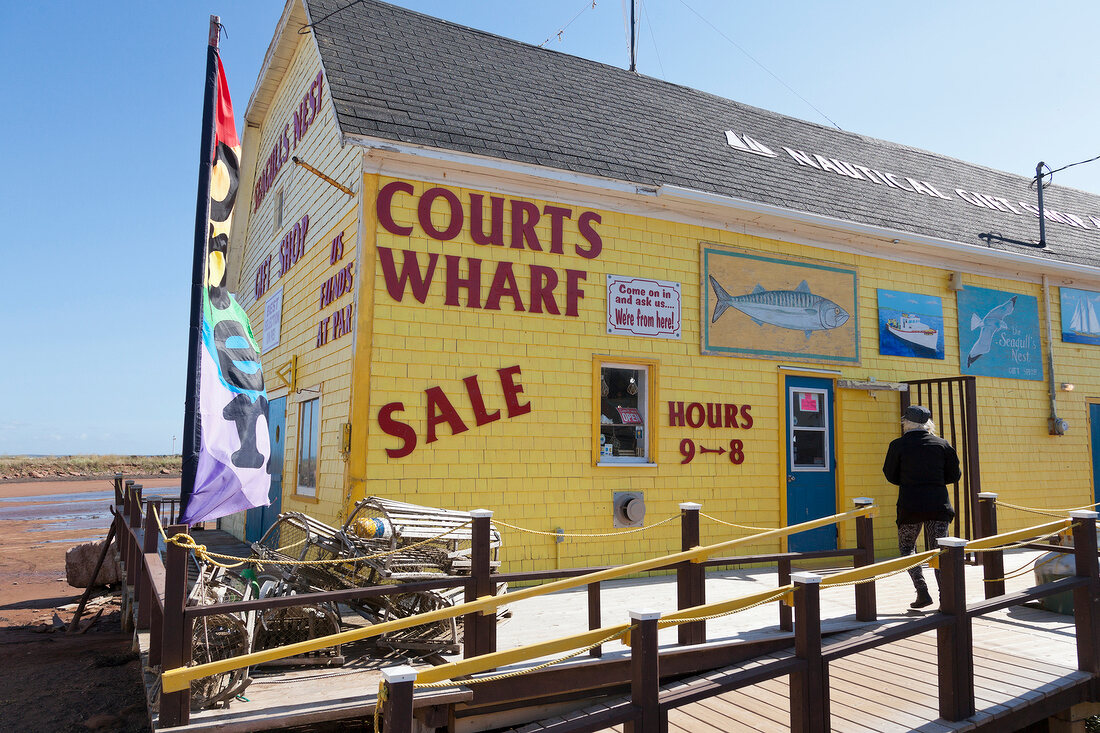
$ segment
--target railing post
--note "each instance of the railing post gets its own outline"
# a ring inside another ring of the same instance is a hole
[[[594,630],[602,627],[600,582],[589,583],[587,587],[588,611],[589,629]],[[589,652],[589,656],[598,658],[602,657],[602,645],[596,645]]]
[[[959,721],[972,716],[975,711],[973,652],[971,620],[967,614],[964,577],[965,557],[964,548],[968,540],[952,537],[945,537],[938,540],[939,546],[944,550],[939,557],[940,565],[940,612],[954,617],[952,624],[937,629],[937,653],[939,677],[939,715],[949,721]]]
[[[137,576],[142,580],[139,586],[137,601],[137,615],[136,626],[140,631],[150,628],[151,608],[154,604],[153,595],[156,591],[149,575],[145,562],[145,554],[157,552],[158,546],[159,532],[157,518],[161,504],[157,501],[151,501],[146,504],[146,513],[143,534],[142,554]]]
[[[779,628],[784,631],[790,631],[794,630],[793,609],[786,601],[781,600],[779,604]],[[777,569],[778,578],[777,584],[781,587],[791,583],[792,570],[790,557],[782,557],[778,560]]]
[[[384,733],[411,733],[413,720],[413,701],[414,683],[417,673],[408,664],[382,669],[383,680],[386,687],[386,694],[383,704],[382,715]]]
[[[113,483],[115,499],[114,503],[116,507],[123,503],[123,496],[122,473],[115,473],[113,480]]]
[[[478,509],[470,512],[473,519],[471,559],[471,577],[466,587],[465,602],[471,602],[483,597],[495,595],[494,583],[491,577],[491,524],[492,510]],[[463,615],[464,635],[464,659],[494,652],[496,648],[496,610],[492,610]]]
[[[854,567],[860,567],[875,564],[873,517],[869,516],[856,518],[856,542],[859,553],[854,556],[853,563]],[[855,595],[856,617],[858,621],[873,621],[877,619],[877,609],[876,586],[872,581],[855,585]],[[853,499],[854,507],[859,508],[873,507],[874,502],[873,498],[863,497]]]
[[[134,499],[131,506],[130,522],[134,532],[134,538],[132,558],[133,565],[131,609],[132,621],[135,628],[137,627],[137,615],[140,611],[140,599],[143,592],[143,578],[144,560],[143,555],[144,537],[142,509],[142,484],[134,484]],[[142,538],[140,544],[137,537],[140,531]]]
[[[685,561],[677,568],[677,608],[680,610],[705,604],[705,568],[701,563]],[[692,502],[680,503],[681,516],[682,552],[700,546],[700,514],[701,504]],[[683,645],[706,643],[706,626],[704,621],[678,625],[678,644]]]
[[[163,629],[161,648],[162,668],[166,670],[182,667],[190,661],[190,641],[184,616],[186,596],[188,550],[169,541],[167,548]],[[161,694],[159,728],[183,725],[189,722],[190,688],[181,691]],[[166,528],[166,534],[170,537],[187,530],[186,525],[173,525]]]
[[[1088,584],[1074,589],[1074,610],[1079,670],[1093,674],[1094,693],[1100,696],[1100,660],[1100,577],[1098,568],[1096,522],[1098,515],[1095,511],[1072,511],[1075,561],[1075,576],[1088,578]]]
[[[821,576],[810,572],[800,572],[792,575],[791,579],[794,584],[795,614],[795,655],[806,662],[806,666],[790,674],[790,704],[791,730],[795,733],[825,733],[831,729],[828,670],[822,655],[822,646],[820,616],[820,586]]]
[[[659,673],[658,622],[661,614],[657,611],[639,610],[628,612],[635,627],[630,634],[631,658],[631,698],[636,717],[624,724],[624,733],[657,733],[662,729],[659,702]]]
[[[988,599],[1004,595],[1006,591],[1004,576],[1003,550],[988,550],[982,553],[984,597]],[[998,531],[997,524],[997,508],[996,501],[999,494],[991,492],[983,492],[978,494],[978,514],[982,538],[996,535]]]

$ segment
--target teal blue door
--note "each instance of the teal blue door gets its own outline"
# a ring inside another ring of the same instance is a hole
[[[829,379],[789,376],[785,379],[787,431],[786,440],[787,526],[836,514],[836,472],[833,405],[833,382]],[[794,534],[788,538],[788,551],[795,552],[837,549],[837,529],[835,524]]]
[[[271,450],[269,464],[271,475],[271,483],[269,491],[270,506],[247,510],[246,519],[245,540],[251,542],[259,540],[275,521],[281,511],[286,409],[286,397],[269,401],[269,437]]]
[[[1100,502],[1100,404],[1089,404],[1089,416],[1091,435],[1091,444],[1093,473],[1094,501]]]

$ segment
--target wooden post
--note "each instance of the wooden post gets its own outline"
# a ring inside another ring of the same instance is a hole
[[[1096,524],[1098,513],[1093,511],[1074,511],[1069,513],[1073,521],[1073,531],[1075,558],[1075,576],[1089,578],[1088,585],[1074,589],[1074,610],[1079,670],[1093,674],[1094,690],[1100,686],[1100,578],[1098,568]]]
[[[114,476],[113,483],[115,499],[114,504],[117,506],[123,504],[123,493],[122,474],[117,472]]]
[[[937,629],[937,637],[939,681],[939,715],[949,721],[960,721],[973,715],[975,711],[973,651],[971,621],[966,612],[965,584],[964,579],[965,556],[964,548],[968,540],[952,537],[938,539],[938,545],[945,550],[940,556],[940,612],[954,617],[952,624]]]
[[[794,629],[793,610],[785,601],[781,600],[779,604],[779,628],[784,631],[791,631]],[[781,557],[778,562],[778,585],[782,587],[790,583],[792,573],[790,557]]]
[[[596,582],[587,585],[588,611],[588,617],[590,630],[601,628],[602,623],[601,614],[601,606],[600,583]],[[602,645],[597,645],[588,652],[590,656],[598,658],[602,657]]]
[[[91,579],[85,590],[70,622],[67,628],[67,633],[72,633],[77,630],[81,616],[93,590],[96,586],[96,580],[108,553],[117,529],[117,522],[112,522],[92,574]]]
[[[130,520],[134,533],[133,553],[132,558],[133,565],[132,598],[131,613],[133,617],[132,621],[136,628],[141,596],[143,591],[144,561],[143,555],[144,537],[142,510],[142,492],[143,486],[139,484],[134,484],[134,498]],[[142,538],[140,544],[138,538],[139,531]]]
[[[860,552],[853,557],[853,564],[856,568],[874,564],[875,560],[873,520],[870,516],[856,518],[856,544]],[[855,585],[855,595],[856,619],[862,621],[875,621],[877,617],[877,610],[876,587],[874,582],[868,582]],[[870,507],[874,505],[874,499],[866,497],[853,498],[854,507],[859,508]]]
[[[657,733],[662,730],[659,700],[659,674],[658,621],[661,615],[659,611],[642,610],[628,612],[635,627],[630,633],[631,661],[631,698],[636,717],[623,725],[624,733]]]
[[[146,513],[143,536],[141,564],[139,570],[139,577],[143,578],[137,597],[137,618],[136,625],[139,630],[149,629],[151,620],[151,608],[154,604],[153,595],[156,591],[144,563],[144,555],[148,553],[154,553],[158,550],[159,528],[157,518],[160,508],[160,501],[151,501],[146,504]]]
[[[469,602],[495,594],[494,584],[491,577],[490,547],[492,510],[478,509],[470,512],[473,519],[471,559],[471,578],[466,587],[465,600]],[[464,633],[464,659],[496,651],[496,609],[463,615]]]
[[[162,668],[166,670],[184,666],[190,659],[190,641],[184,617],[186,595],[188,550],[168,542],[165,575],[165,592],[161,650]],[[189,723],[190,689],[178,692],[161,694],[159,728],[183,725]],[[170,537],[177,533],[186,532],[186,525],[170,525],[165,532]]]
[[[821,576],[808,572],[800,572],[792,575],[795,601],[795,656],[807,662],[806,668],[790,673],[790,702],[791,730],[795,733],[826,733],[831,729],[828,670],[822,655],[820,612],[820,586]]]
[[[383,679],[387,689],[382,711],[383,730],[387,733],[411,733],[413,721],[413,687],[417,672],[410,666],[404,665],[382,669]]]
[[[984,597],[988,599],[1003,595],[1006,591],[1004,577],[1003,550],[989,550],[982,553]],[[993,536],[997,534],[997,509],[996,502],[998,494],[990,492],[983,492],[978,494],[978,515],[983,537]]]
[[[705,567],[700,563],[685,561],[677,567],[677,608],[681,610],[705,604]],[[702,504],[691,502],[680,503],[681,516],[682,552],[699,546],[700,542],[699,514]],[[706,643],[706,625],[704,621],[678,625],[678,644],[683,645]]]

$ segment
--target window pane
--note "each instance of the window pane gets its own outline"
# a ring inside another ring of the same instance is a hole
[[[647,460],[646,426],[648,422],[646,393],[647,387],[647,370],[643,367],[634,368],[620,367],[601,367],[600,391],[601,395],[601,427],[600,431],[601,451],[601,461],[617,458],[625,458],[627,462]]]
[[[316,496],[317,462],[319,431],[319,399],[315,399],[301,404],[300,409],[297,493],[308,496]]]
[[[822,393],[793,391],[792,416],[794,426],[803,427],[824,427],[824,402]]]
[[[824,431],[795,429],[792,433],[792,465],[796,468],[826,468],[825,445],[825,435]]]

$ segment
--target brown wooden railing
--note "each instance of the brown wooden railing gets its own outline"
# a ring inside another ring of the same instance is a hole
[[[467,602],[493,595],[498,583],[531,583],[586,575],[609,568],[588,568],[510,573],[492,573],[490,565],[490,512],[474,512],[473,528],[472,569],[471,576],[195,606],[186,606],[188,550],[169,541],[163,558],[158,548],[161,525],[168,538],[187,531],[186,525],[165,525],[157,519],[166,516],[161,501],[142,501],[141,486],[116,475],[114,521],[118,553],[125,569],[126,587],[123,595],[124,621],[149,632],[147,665],[168,670],[187,666],[191,660],[191,640],[194,621],[207,615],[237,613],[325,602],[333,603],[389,594],[463,587]],[[684,609],[705,603],[705,568],[710,567],[778,562],[781,574],[790,575],[791,563],[800,559],[851,558],[856,568],[874,564],[872,516],[856,517],[856,548],[804,553],[784,553],[711,558],[704,561],[676,563],[655,569],[676,570],[678,607]],[[496,652],[496,614],[472,613],[464,615],[464,657],[469,658]],[[158,728],[188,724],[190,714],[190,693],[186,690],[160,694]],[[681,547],[685,551],[699,546],[700,504],[681,504]],[[857,617],[867,621],[876,619],[876,604],[873,586],[856,586]],[[680,626],[679,643],[685,647],[706,643],[706,623],[700,621]],[[590,629],[600,628],[600,582],[587,584]],[[709,664],[714,652],[711,645],[699,655],[684,655],[682,666],[686,670]],[[782,628],[791,628],[790,608],[780,603],[779,622]],[[871,507],[871,500],[856,500],[857,507]],[[595,646],[589,654],[598,658],[601,650]]]
[[[697,670],[736,665],[739,661],[776,651],[777,643],[789,648],[789,640],[657,652],[658,613],[633,612],[629,659],[574,664],[563,670],[548,669],[502,681],[465,680],[454,684],[467,686],[474,693],[466,707],[521,700],[537,693],[540,702],[552,702],[556,695],[629,685],[629,701],[611,705],[592,715],[577,715],[539,730],[545,733],[583,733],[622,724],[627,733],[666,731],[669,710],[750,685],[789,675],[791,731],[823,732],[831,729],[829,706],[829,664],[843,657],[933,630],[937,632],[939,715],[949,721],[961,721],[975,714],[974,671],[971,625],[974,617],[1067,591],[1073,592],[1078,668],[1092,676],[1088,682],[1075,685],[1055,699],[1040,701],[1048,715],[1081,702],[1100,700],[1100,572],[1098,568],[1096,512],[1078,511],[1070,512],[1074,548],[1076,575],[1039,585],[1008,595],[1004,594],[1002,549],[982,550],[978,540],[968,543],[964,538],[945,538],[940,541],[941,601],[939,613],[897,624],[851,639],[829,643],[822,639],[819,590],[822,577],[812,573],[794,574],[794,656],[746,668],[662,692],[661,681]],[[402,666],[384,670],[385,686],[382,715],[387,733],[407,733],[412,727],[416,670]],[[965,558],[968,544],[985,556],[984,572],[985,582],[986,600],[968,605],[965,598]],[[995,495],[983,494],[980,500],[988,528],[996,528]],[[1015,729],[1010,721],[1002,720],[1007,729]]]

